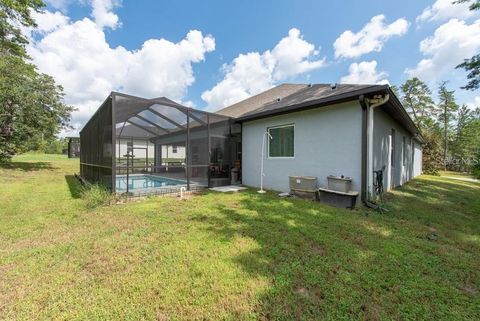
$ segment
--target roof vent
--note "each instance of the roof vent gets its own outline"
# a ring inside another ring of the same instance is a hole
[[[277,97],[276,100],[278,102],[282,101],[281,100],[281,97]]]
[[[313,87],[312,86],[312,83],[310,83],[306,86],[309,88]]]
[[[334,90],[337,88],[337,83],[334,83],[330,85],[331,89]]]

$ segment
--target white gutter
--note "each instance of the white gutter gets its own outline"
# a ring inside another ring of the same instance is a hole
[[[373,173],[374,169],[373,158],[373,145],[374,123],[374,108],[379,107],[387,103],[390,97],[389,94],[385,94],[385,96],[377,96],[372,99],[366,99],[368,107],[367,135],[368,139],[367,140],[367,189],[368,192],[367,197],[370,200],[373,195],[374,190],[373,187]]]

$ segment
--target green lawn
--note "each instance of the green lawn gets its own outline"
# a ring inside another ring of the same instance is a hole
[[[448,177],[465,178],[475,178],[469,173],[460,172],[448,171],[440,171],[440,176]]]
[[[480,184],[424,175],[389,195],[389,212],[385,214],[361,209],[354,211],[341,210],[306,201],[279,198],[272,194],[260,195],[253,191],[230,194],[207,193],[184,200],[169,197],[148,199],[121,205],[88,209],[80,194],[80,187],[71,175],[78,170],[78,160],[69,160],[62,156],[27,155],[16,157],[10,165],[0,167],[0,320],[412,320],[478,320],[480,316]]]

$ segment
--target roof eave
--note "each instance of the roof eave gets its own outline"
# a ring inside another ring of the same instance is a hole
[[[413,134],[418,141],[423,144],[425,141],[421,133],[421,132],[403,106],[403,105],[390,87],[389,86],[388,91],[388,92],[390,96],[390,100],[392,103],[392,105],[397,113],[403,118],[407,126],[403,125],[411,132],[409,133]]]
[[[377,85],[373,86],[330,97],[313,100],[307,102],[291,105],[276,109],[243,116],[234,119],[239,122],[251,121],[264,118],[285,114],[317,108],[339,103],[356,100],[358,99],[360,95],[384,93],[388,93],[391,97],[390,104],[393,108],[394,112],[398,114],[403,121],[401,121],[402,125],[414,135],[417,140],[421,143],[425,142],[420,131],[406,111],[396,95],[391,89],[389,85]]]
[[[361,89],[342,94],[337,95],[333,96],[309,101],[297,104],[287,106],[273,110],[270,110],[249,115],[242,116],[235,119],[237,122],[241,122],[254,120],[289,113],[322,107],[328,105],[350,101],[358,99],[359,96],[363,94],[372,94],[384,92],[390,87],[387,85],[374,85],[374,86]]]

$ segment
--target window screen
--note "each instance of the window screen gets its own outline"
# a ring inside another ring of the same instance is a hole
[[[270,128],[269,127],[268,131],[272,138],[269,137],[269,157],[294,157],[294,125],[287,125],[285,126]]]

